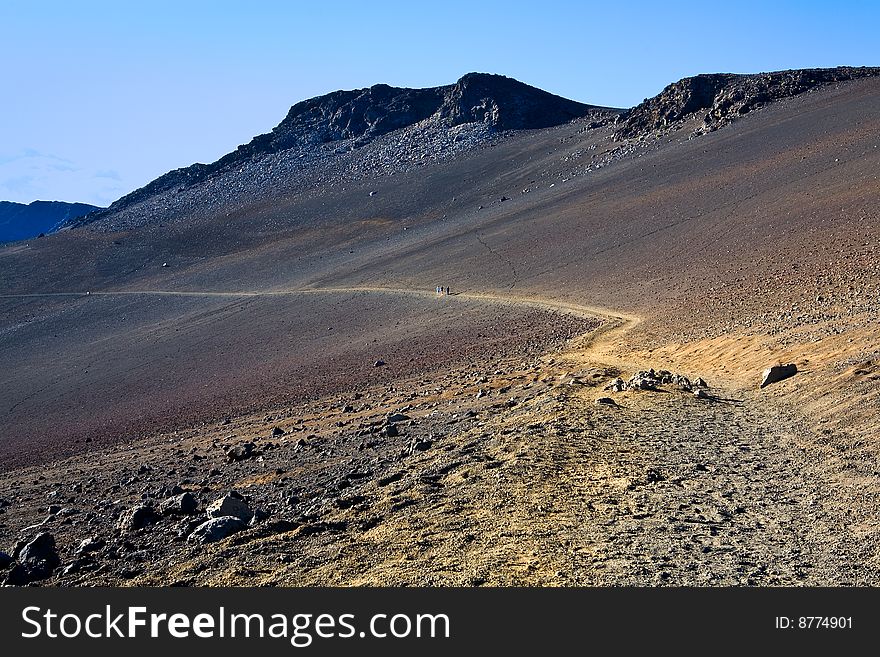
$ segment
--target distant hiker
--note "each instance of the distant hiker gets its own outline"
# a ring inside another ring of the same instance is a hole
[[[445,289],[445,294],[448,295],[450,294],[450,288],[447,286]]]

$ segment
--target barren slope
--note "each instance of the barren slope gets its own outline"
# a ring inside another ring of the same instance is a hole
[[[662,136],[615,142],[612,127],[590,121],[513,134],[429,166],[321,183],[263,203],[252,201],[221,215],[184,217],[130,231],[77,230],[0,251],[1,334],[7,435],[38,429],[23,442],[4,441],[10,465],[26,463],[22,445],[45,447],[120,422],[123,429],[100,433],[107,441],[126,438],[146,421],[156,435],[131,447],[8,475],[0,496],[17,498],[2,527],[8,543],[36,518],[71,470],[91,483],[65,500],[76,513],[46,521],[63,538],[66,561],[86,532],[103,533],[114,556],[83,563],[61,581],[223,583],[516,583],[876,584],[878,561],[877,393],[880,80],[852,81],[774,103],[710,134],[691,139],[699,117]],[[176,482],[205,502],[233,487],[272,519],[212,548],[189,546],[168,562],[167,536],[193,529],[171,518],[127,536],[106,527],[144,496],[158,502]],[[618,407],[594,404],[606,382],[650,366],[707,378],[714,401],[672,391],[615,395]],[[643,321],[562,346],[559,341],[596,325],[522,304],[522,300],[559,307],[600,306]],[[227,463],[222,448],[249,440],[280,442],[257,460]],[[760,370],[780,359],[798,363],[799,375],[758,392]],[[405,408],[414,414],[395,439],[381,433],[387,414]],[[218,406],[244,415],[229,425],[192,423],[217,418]],[[462,297],[422,297],[440,283]],[[88,297],[15,296],[90,290]],[[331,293],[326,288],[369,288],[371,294]],[[563,380],[572,371],[581,373],[581,387]],[[358,387],[372,396],[363,403],[348,389]],[[391,351],[391,369],[372,366]],[[268,436],[279,421],[287,441]],[[237,298],[202,293],[262,293]]]

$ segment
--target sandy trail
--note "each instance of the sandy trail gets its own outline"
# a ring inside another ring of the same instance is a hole
[[[628,363],[635,355],[621,352],[620,341],[642,318],[611,309],[544,298],[475,293],[440,296],[431,291],[368,287],[255,291],[189,291],[143,290],[96,292],[91,294],[253,297],[325,294],[392,294],[509,304],[605,319],[600,329],[571,341],[565,353],[549,356],[535,370],[506,374],[504,386],[525,395],[514,407],[490,413],[483,407],[472,424],[457,422],[433,449],[390,464],[386,470],[347,488],[343,496],[361,495],[369,504],[373,520],[361,530],[359,511],[327,499],[326,521],[350,528],[339,535],[240,537],[244,550],[220,560],[212,549],[186,556],[178,565],[157,569],[140,583],[160,583],[176,576],[199,584],[239,584],[252,581],[286,585],[403,585],[832,585],[877,584],[877,534],[851,530],[874,522],[870,517],[856,517],[834,500],[843,487],[803,445],[805,427],[752,393],[737,403],[715,403],[672,391],[616,394],[617,407],[594,404],[611,373],[585,387],[554,384],[563,368],[579,370],[610,366],[624,372],[658,363]],[[473,391],[455,392],[472,372],[450,375],[442,405],[432,402],[423,408],[407,397],[386,400],[389,408],[411,403],[429,432],[467,414],[475,405]],[[377,484],[380,474],[404,473],[394,485]],[[21,296],[83,296],[79,292]],[[433,484],[425,484],[424,473],[437,473]],[[327,466],[320,458],[313,467],[322,474]],[[254,425],[249,431],[265,433],[265,427]],[[723,386],[712,391],[728,398]],[[292,453],[293,464],[304,457]]]

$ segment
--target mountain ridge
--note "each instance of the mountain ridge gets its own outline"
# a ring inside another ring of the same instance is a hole
[[[152,195],[179,187],[197,184],[220,172],[264,156],[291,150],[307,152],[312,149],[347,140],[353,141],[352,148],[356,148],[393,131],[425,123],[431,128],[453,128],[467,124],[481,124],[493,131],[532,129],[550,127],[597,112],[611,117],[620,111],[566,99],[502,75],[469,72],[452,85],[422,88],[393,87],[384,83],[354,90],[340,90],[298,102],[292,106],[283,120],[269,132],[260,135],[210,164],[198,163],[171,171],[117,200],[106,210],[96,212],[80,224],[91,222],[128,207]]]
[[[846,67],[801,69],[749,74],[718,73],[690,76],[668,85],[658,94],[627,110],[587,104],[563,98],[502,75],[470,72],[451,85],[414,89],[378,84],[362,89],[337,91],[295,103],[277,126],[210,164],[198,163],[168,172],[104,208],[66,223],[66,228],[98,223],[100,230],[128,229],[188,216],[215,213],[246,206],[265,197],[316,188],[327,182],[321,175],[342,181],[380,172],[395,173],[409,166],[439,161],[490,143],[493,137],[511,131],[552,127],[580,119],[592,118],[586,128],[612,126],[611,139],[624,145],[667,134],[693,121],[692,137],[712,132],[753,111],[777,101],[837,83],[880,76],[880,67]],[[365,146],[375,147],[375,152],[330,162],[336,156],[368,150]],[[401,138],[382,144],[398,134]]]
[[[8,201],[0,201],[0,242],[15,241],[35,237],[41,234],[53,232],[65,223],[100,209],[98,206],[82,203],[58,201],[44,201],[38,200],[27,204]]]

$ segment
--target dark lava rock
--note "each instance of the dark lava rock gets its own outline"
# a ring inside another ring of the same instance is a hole
[[[93,537],[83,540],[76,549],[75,553],[80,555],[98,551],[102,549],[107,544],[104,540]]]
[[[386,422],[391,423],[403,422],[411,419],[410,417],[402,413],[393,413],[386,418]]]
[[[604,405],[617,406],[615,400],[609,397],[600,397],[595,400],[596,405]]]
[[[386,363],[385,361],[380,359],[380,360],[375,361],[374,366],[375,367],[381,367],[387,364]]]
[[[277,426],[274,426],[272,430],[272,436],[280,436],[285,434],[284,430]]]
[[[780,99],[794,96],[824,85],[860,78],[880,75],[880,67],[838,67],[825,69],[804,69],[745,75],[729,74],[706,74],[685,78],[668,86],[658,95],[643,102],[626,113],[614,135],[617,140],[637,138],[654,132],[674,129],[690,116],[702,113],[703,121],[694,134],[711,132],[756,109]]]
[[[246,460],[254,457],[258,455],[255,444],[252,442],[247,442],[228,448],[224,451],[228,462],[233,462]]]
[[[243,497],[235,491],[231,491],[223,497],[216,500],[208,506],[207,511],[208,516],[214,518],[233,516],[244,522],[249,522],[254,514]]]
[[[221,516],[206,521],[197,526],[189,536],[187,540],[194,543],[205,544],[218,541],[247,528],[247,524],[235,516]]]
[[[123,513],[120,517],[117,523],[117,529],[123,532],[136,531],[153,523],[158,519],[155,511],[152,507],[146,506],[139,506]]]
[[[388,424],[382,430],[384,434],[388,437],[395,437],[399,435],[399,432],[395,424]]]
[[[760,388],[763,388],[771,384],[790,377],[796,374],[798,370],[795,364],[787,364],[785,365],[775,365],[767,369],[763,373]]]
[[[23,547],[18,557],[19,563],[14,566],[7,578],[7,583],[20,586],[48,578],[61,562],[56,550],[55,538],[52,534],[44,532],[38,535]]]
[[[408,448],[408,453],[413,454],[420,451],[426,451],[431,448],[433,443],[431,440],[417,437],[413,439]]]
[[[188,515],[196,512],[198,508],[198,501],[195,496],[188,492],[185,492],[181,494],[163,501],[159,509],[163,515]]]

